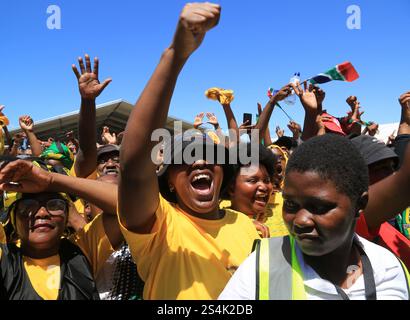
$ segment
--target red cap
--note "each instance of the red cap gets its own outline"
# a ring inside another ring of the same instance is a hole
[[[331,118],[331,120],[330,121],[326,120],[323,120],[323,122],[327,130],[331,131],[331,132],[340,134],[344,136],[346,136],[346,134],[342,129],[341,125],[338,119],[329,114],[324,112],[323,114],[322,112],[322,116],[325,116]]]

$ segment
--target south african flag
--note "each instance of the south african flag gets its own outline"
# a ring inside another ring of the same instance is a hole
[[[328,71],[320,74],[309,80],[313,84],[321,84],[329,82],[335,80],[343,81],[352,82],[358,79],[359,75],[353,66],[350,62],[345,62],[340,64]]]

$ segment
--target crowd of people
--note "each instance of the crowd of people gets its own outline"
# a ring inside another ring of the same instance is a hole
[[[160,61],[130,115],[125,129],[116,135],[107,127],[102,128],[101,140],[97,138],[96,115],[96,100],[112,80],[99,81],[99,59],[79,58],[73,70],[78,82],[81,101],[77,136],[69,131],[64,139],[49,138],[46,142],[36,138],[34,120],[28,114],[19,118],[21,132],[11,137],[7,129],[9,122],[3,106],[0,111],[0,150],[2,154],[0,166],[0,185],[3,207],[0,218],[0,300],[216,300],[283,300],[343,300],[410,299],[410,146],[410,91],[398,98],[401,118],[397,136],[390,137],[387,144],[374,138],[379,126],[375,123],[362,121],[363,110],[357,97],[352,95],[346,99],[349,110],[346,116],[336,118],[325,109],[325,93],[319,86],[306,83],[289,83],[273,94],[264,108],[258,103],[258,121],[254,124],[247,121],[239,125],[231,108],[233,92],[213,87],[206,95],[220,103],[225,113],[229,134],[223,131],[215,114],[203,111],[195,117],[192,130],[177,134],[169,141],[160,142],[159,153],[152,155],[159,142],[151,139],[154,131],[165,127],[173,93],[180,73],[192,54],[201,46],[207,32],[217,26],[221,15],[221,6],[209,3],[192,3],[183,8],[171,45],[163,51]],[[291,94],[297,95],[304,109],[304,125],[291,121],[288,126],[292,136],[285,136],[284,129],[276,128],[277,139],[272,137],[269,126],[274,108]],[[204,117],[214,130],[203,130]],[[237,155],[244,149],[247,161]]]

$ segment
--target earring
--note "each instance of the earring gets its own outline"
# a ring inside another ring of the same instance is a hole
[[[169,186],[170,191],[172,194],[175,190],[176,189],[172,186]]]

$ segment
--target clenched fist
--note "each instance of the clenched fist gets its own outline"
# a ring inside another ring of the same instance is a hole
[[[182,59],[187,59],[201,44],[207,31],[208,31],[217,25],[219,21],[221,10],[221,5],[209,3],[189,3],[184,8],[180,16],[179,21],[172,45],[171,46],[175,51],[178,57]]]

